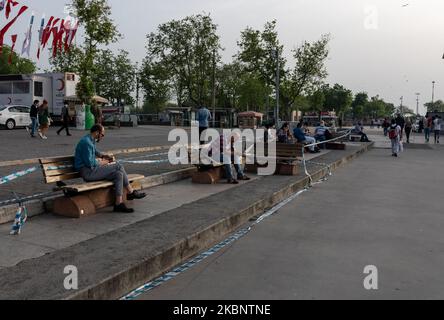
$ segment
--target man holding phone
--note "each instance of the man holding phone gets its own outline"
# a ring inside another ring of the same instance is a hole
[[[123,198],[123,192],[125,188],[128,194],[127,199],[129,201],[146,198],[146,194],[133,190],[128,180],[127,174],[123,166],[115,161],[113,156],[103,154],[98,151],[95,144],[98,143],[105,137],[105,130],[103,126],[98,124],[92,127],[90,133],[81,139],[76,148],[75,157],[75,168],[86,182],[90,182],[106,180],[114,182],[116,194],[116,200],[114,212],[125,213],[133,213],[134,209],[128,208],[125,204]]]

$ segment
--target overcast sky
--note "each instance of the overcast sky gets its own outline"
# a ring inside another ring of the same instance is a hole
[[[173,19],[179,19],[191,14],[210,13],[218,27],[224,51],[223,58],[227,63],[237,51],[236,43],[239,39],[241,30],[248,26],[261,29],[265,22],[276,18],[281,41],[285,46],[287,58],[291,62],[290,50],[305,40],[312,41],[317,40],[322,34],[330,33],[332,37],[330,45],[331,53],[328,63],[329,83],[340,83],[356,92],[366,91],[372,96],[378,94],[386,100],[399,105],[401,96],[404,96],[404,105],[416,109],[416,93],[421,93],[421,111],[423,102],[431,101],[432,91],[432,81],[437,81],[435,99],[444,99],[444,62],[442,58],[444,51],[444,1],[440,0],[189,0],[185,1],[181,0],[109,0],[113,11],[113,17],[124,37],[118,44],[113,45],[113,49],[124,49],[130,52],[133,61],[141,61],[145,55],[146,34],[155,30],[158,25]],[[16,24],[14,28],[5,38],[5,43],[10,44],[10,34],[17,32],[19,36],[16,49],[20,49],[24,34],[32,9],[36,14],[35,30],[39,24],[42,13],[63,17],[64,2],[51,0],[17,0],[22,4],[27,4],[31,8]],[[37,65],[42,68],[47,67],[46,56]],[[0,20],[4,24],[4,15]],[[33,59],[37,60],[33,51]]]

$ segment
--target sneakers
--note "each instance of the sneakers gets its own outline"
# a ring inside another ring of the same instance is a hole
[[[145,198],[147,196],[146,193],[143,193],[138,191],[134,191],[132,194],[128,194],[127,196],[127,200],[129,201],[138,200]]]
[[[114,213],[134,213],[134,209],[130,208],[128,208],[123,202],[122,204],[114,206]]]
[[[230,184],[236,185],[239,184],[239,181],[234,179],[230,179],[232,180],[228,180],[227,183]]]
[[[243,176],[238,178],[238,180],[243,181],[249,181],[252,179],[245,175]]]
[[[39,137],[42,139],[44,139],[44,137],[42,133],[40,132],[38,132]]]

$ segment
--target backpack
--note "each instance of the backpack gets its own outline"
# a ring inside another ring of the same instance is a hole
[[[396,128],[391,128],[389,132],[389,138],[392,140],[397,138],[398,136],[398,134]]]

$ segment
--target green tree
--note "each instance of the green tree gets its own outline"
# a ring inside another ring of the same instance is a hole
[[[284,46],[280,44],[276,28],[278,23],[274,20],[266,23],[262,31],[253,29],[249,27],[241,32],[241,39],[238,43],[240,50],[236,56],[238,60],[244,64],[245,72],[255,74],[255,77],[261,80],[264,85],[274,89],[276,82],[276,74],[277,66],[276,53],[279,52],[280,77],[285,78],[286,72],[286,60],[283,54]]]
[[[310,96],[320,88],[328,74],[326,68],[325,64],[329,54],[328,46],[330,39],[330,35],[323,35],[320,40],[316,41],[313,43],[305,42],[299,47],[292,51],[296,63],[294,69],[288,72],[288,76],[283,79],[281,92],[285,110],[289,112],[294,103],[299,96],[304,95]]]
[[[153,65],[159,63],[166,73],[170,88],[173,88],[179,107],[186,103],[197,106],[205,104],[209,105],[211,100],[212,84],[212,76],[215,65],[220,61],[220,41],[217,31],[217,26],[213,23],[212,18],[208,15],[193,15],[180,20],[174,20],[159,26],[157,31],[148,35],[147,54],[147,60]]]
[[[84,29],[84,43],[78,47],[82,50],[82,59],[79,67],[80,81],[77,87],[77,94],[82,101],[86,103],[91,103],[91,99],[95,92],[93,78],[94,62],[98,52],[98,45],[108,45],[117,40],[120,36],[114,23],[111,17],[111,8],[108,4],[107,0],[73,0],[72,7],[73,7],[75,16],[79,19],[81,25]]]
[[[139,72],[139,76],[141,81],[141,85],[144,95],[144,112],[153,113],[157,113],[163,110],[167,103],[171,98],[171,90],[168,72],[161,63],[152,62],[151,60],[145,59]]]
[[[352,109],[352,118],[355,119],[360,119],[364,117],[364,113],[366,105],[368,104],[369,100],[368,94],[365,92],[361,92],[357,94],[356,95],[351,105]]]
[[[352,91],[347,89],[341,85],[335,84],[332,88],[328,85],[324,86],[323,89],[325,97],[325,106],[327,110],[334,110],[338,117],[342,117],[350,110],[353,100],[353,95]]]
[[[72,46],[68,52],[58,51],[55,57],[50,56],[49,61],[51,67],[50,72],[58,72],[63,73],[67,72],[78,73],[80,72],[81,63],[83,59],[83,52],[80,48],[76,46]]]
[[[9,59],[11,52],[11,47],[4,45],[3,48],[3,53],[0,57],[0,74],[31,74],[36,71],[36,67],[35,63],[28,59],[20,57],[17,53],[13,52],[12,57],[12,62],[13,63],[9,64]]]
[[[110,50],[101,50],[98,54],[96,59],[94,71],[92,75],[92,79],[95,85],[95,92],[99,95],[105,97],[119,106],[124,104],[129,105],[133,104],[134,100],[131,94],[135,90],[136,69],[129,58],[129,53],[121,49],[117,54],[113,54]]]
[[[427,103],[424,105],[427,109],[428,112],[433,112],[437,111],[440,112],[444,112],[444,103],[442,100],[438,100],[433,103],[431,102]]]
[[[315,91],[309,96],[308,100],[310,104],[310,110],[318,112],[320,116],[322,112],[326,111],[325,106],[326,99],[325,97],[324,90],[320,89]]]

